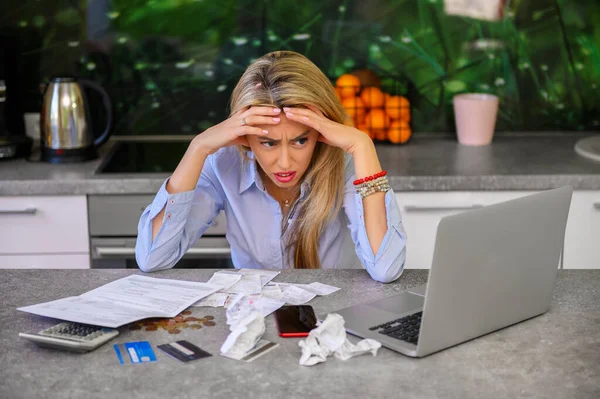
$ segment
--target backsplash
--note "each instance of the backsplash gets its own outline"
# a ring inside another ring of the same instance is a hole
[[[16,32],[26,44],[22,54],[28,65],[28,79],[34,83],[28,90],[27,112],[39,111],[39,85],[53,75],[70,74],[90,78],[102,84],[113,99],[116,116],[116,135],[194,134],[226,118],[229,96],[238,78],[251,61],[270,50],[288,49],[304,53],[332,79],[357,69],[370,69],[381,78],[407,87],[412,108],[412,128],[415,133],[454,131],[452,97],[458,93],[473,91],[497,94],[501,97],[497,131],[570,130],[600,130],[600,2],[596,0],[512,0],[507,3],[502,21],[492,22],[445,14],[443,0],[305,0],[301,1],[273,0],[3,0],[0,6],[0,29]]]

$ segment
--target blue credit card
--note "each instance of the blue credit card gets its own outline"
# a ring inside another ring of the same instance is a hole
[[[119,361],[121,365],[130,364],[134,364],[147,363],[156,361],[156,357],[152,348],[148,341],[142,341],[138,342],[130,342],[123,344],[117,344],[113,345]]]

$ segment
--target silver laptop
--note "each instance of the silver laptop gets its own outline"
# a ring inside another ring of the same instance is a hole
[[[544,313],[549,309],[554,289],[572,193],[572,187],[563,187],[443,218],[438,225],[434,254],[427,285],[369,303],[352,306],[335,312],[344,317],[347,331],[356,336],[375,339],[388,348],[412,357],[422,357]]]

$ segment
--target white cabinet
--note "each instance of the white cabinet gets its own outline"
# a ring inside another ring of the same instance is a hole
[[[578,191],[574,192],[568,219],[565,238],[564,257],[563,264],[564,268],[577,269],[600,268],[600,191],[594,190],[592,191]]]
[[[408,236],[406,268],[419,269],[429,269],[432,263],[437,227],[441,219],[446,216],[467,210],[513,199],[534,193],[534,191],[495,191],[491,192],[485,191],[454,191],[450,192],[396,192],[397,198],[401,210],[404,226]]]
[[[89,268],[89,241],[87,207],[87,200],[85,196],[23,196],[19,197],[0,197],[0,268],[63,268],[68,267]]]

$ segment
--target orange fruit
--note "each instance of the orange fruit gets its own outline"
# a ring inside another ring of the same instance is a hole
[[[357,125],[363,123],[366,112],[365,107],[360,97],[347,97],[342,100],[342,104],[347,113],[354,121]]]
[[[394,120],[390,125],[387,133],[387,137],[391,143],[405,143],[411,137],[412,131],[407,121],[401,120]]]
[[[365,123],[370,130],[372,135],[378,140],[386,140],[386,131],[390,124],[390,120],[384,110],[379,108],[374,108],[366,115],[365,119]]]
[[[410,104],[408,100],[404,97],[400,96],[391,96],[386,99],[385,109],[387,113],[392,119],[397,120],[399,119],[408,122],[410,121]]]
[[[375,87],[365,87],[362,91],[360,96],[366,108],[378,108],[383,106],[385,98],[384,94],[379,88]]]
[[[347,97],[354,96],[360,91],[360,82],[359,78],[353,75],[349,74],[342,74],[336,81],[336,85],[339,89],[340,95],[342,99]]]

